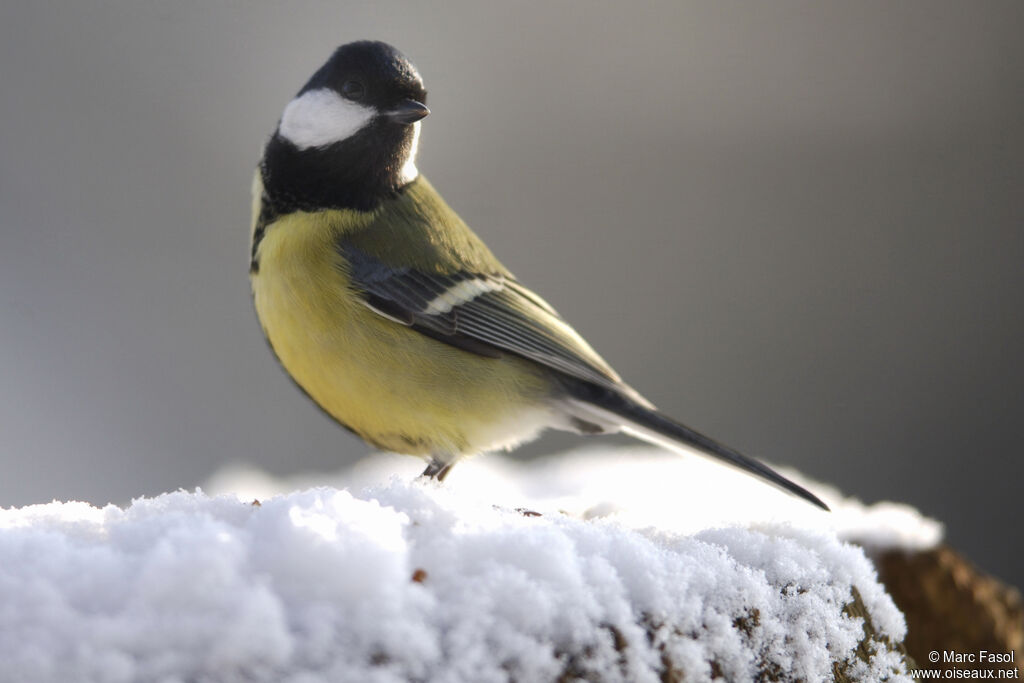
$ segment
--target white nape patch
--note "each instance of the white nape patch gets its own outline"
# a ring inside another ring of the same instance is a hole
[[[408,155],[404,162],[400,172],[400,180],[403,185],[415,180],[419,174],[418,170],[415,164],[416,156],[418,149],[418,143],[420,135],[421,123],[417,121],[413,125],[413,136]]]
[[[291,142],[299,149],[305,149],[326,146],[343,140],[351,136],[370,122],[376,114],[374,109],[349,101],[330,89],[319,89],[309,91],[292,100],[285,108],[278,129],[281,136]]]
[[[485,293],[499,290],[503,288],[504,284],[502,280],[482,279],[475,278],[462,281],[447,290],[430,301],[423,312],[429,315],[434,315],[448,313],[455,307],[465,303]]]

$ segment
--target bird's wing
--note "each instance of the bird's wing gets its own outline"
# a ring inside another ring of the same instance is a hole
[[[448,344],[485,356],[499,356],[504,352],[515,354],[580,379],[620,392],[632,393],[607,363],[542,299],[506,274],[485,274],[463,270],[447,273],[425,272],[412,267],[392,268],[353,245],[342,242],[337,245],[352,284],[368,308],[385,317]]]
[[[339,242],[338,247],[351,280],[364,305],[380,315],[456,347],[485,356],[499,356],[505,351],[551,368],[579,381],[568,382],[566,407],[571,417],[588,427],[581,431],[623,429],[636,437],[676,450],[681,446],[715,458],[784,489],[827,510],[827,506],[814,495],[760,463],[658,413],[651,404],[629,387],[545,301],[504,273],[487,274],[465,270],[443,273],[425,272],[410,266],[393,268],[356,247]]]

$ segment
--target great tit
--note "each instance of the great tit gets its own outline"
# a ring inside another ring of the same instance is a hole
[[[621,432],[679,451],[709,455],[826,509],[816,496],[762,464],[663,415],[622,379],[546,301],[516,280],[416,169],[421,120],[429,114],[423,82],[415,66],[395,48],[382,42],[362,41],[340,46],[286,106],[255,173],[250,272],[255,308],[271,348],[302,390],[339,423],[376,448],[423,457],[428,463],[423,476],[443,480],[457,461],[470,454],[514,447],[549,427],[586,434]]]

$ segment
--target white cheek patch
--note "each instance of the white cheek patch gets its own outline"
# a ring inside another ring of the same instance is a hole
[[[283,113],[279,127],[279,134],[300,149],[326,146],[348,138],[369,123],[375,117],[375,110],[345,99],[330,89],[319,89],[307,92],[289,102]]]
[[[413,125],[413,137],[410,145],[408,154],[400,170],[400,183],[405,184],[415,180],[419,173],[415,163],[421,126],[421,123],[417,121]]]

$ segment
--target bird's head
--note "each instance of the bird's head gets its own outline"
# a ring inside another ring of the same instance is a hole
[[[422,79],[410,61],[395,48],[382,42],[362,41],[341,45],[286,106],[276,130],[267,145],[261,165],[264,186],[272,200],[293,203],[292,209],[350,208],[368,210],[418,177],[415,161],[421,120],[429,113]]]

